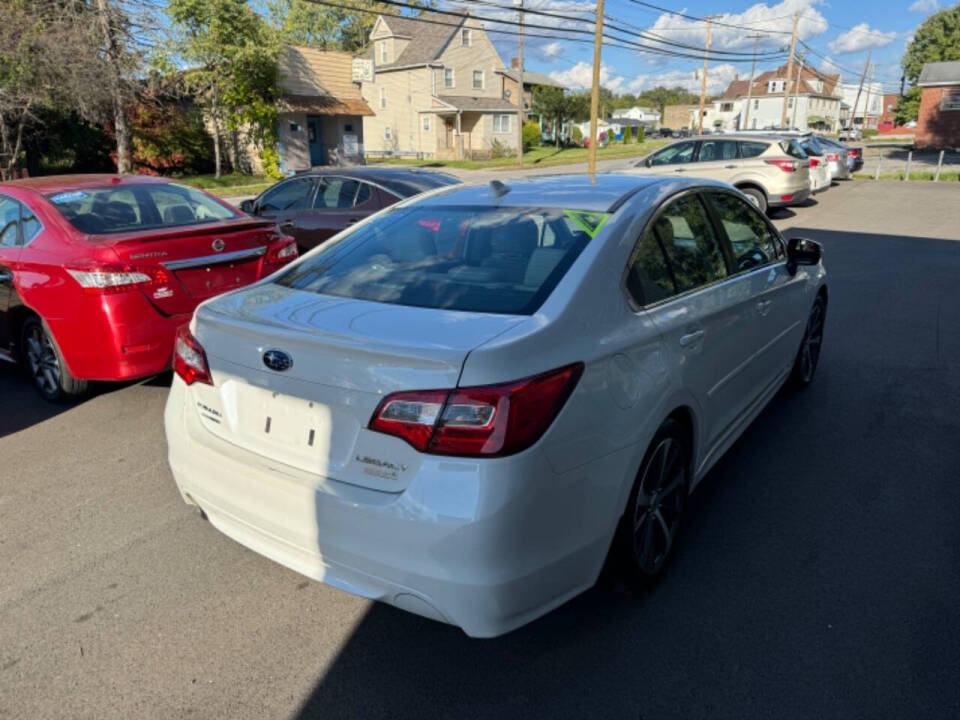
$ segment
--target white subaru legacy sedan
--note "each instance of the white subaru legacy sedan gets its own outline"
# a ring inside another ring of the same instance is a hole
[[[799,238],[787,242],[740,192],[714,181],[608,175],[540,178],[486,186],[452,186],[400,203],[352,227],[271,278],[204,303],[176,339],[174,381],[165,412],[170,464],[179,490],[217,529],[248,547],[318,581],[462,628],[470,636],[496,636],[537,618],[594,584],[607,559],[639,587],[660,575],[674,545],[688,493],[789,378],[801,387],[812,380],[819,356],[828,298],[819,244]]]

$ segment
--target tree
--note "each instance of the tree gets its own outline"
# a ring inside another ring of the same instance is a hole
[[[637,101],[642,104],[649,105],[658,110],[662,115],[666,106],[670,105],[685,104],[693,104],[699,102],[699,95],[690,92],[680,86],[669,88],[662,86],[658,86],[651,89],[644,91],[637,97]]]
[[[897,122],[901,124],[918,118],[921,90],[917,85],[924,63],[960,60],[960,4],[951,8],[943,10],[928,17],[914,34],[901,62],[905,77],[912,87],[897,104]]]
[[[316,46],[326,49],[336,49],[342,47],[342,27],[346,19],[347,11],[329,6],[320,5],[303,0],[267,0],[266,5],[269,20],[278,33],[280,41],[292,44]]]
[[[559,148],[561,127],[568,120],[574,119],[584,111],[584,94],[567,95],[562,88],[550,86],[535,86],[533,92],[532,110],[553,122],[556,147]]]
[[[187,85],[207,112],[213,137],[215,174],[219,177],[222,171],[222,148],[227,130],[237,131],[242,125],[249,128],[262,153],[272,158],[276,151],[279,44],[263,19],[242,0],[170,0],[167,10],[175,35],[171,54],[191,66],[184,76]],[[172,59],[168,59],[168,66],[176,65]]]

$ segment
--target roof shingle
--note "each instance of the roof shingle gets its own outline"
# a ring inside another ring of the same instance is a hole
[[[918,84],[922,86],[927,85],[956,84],[960,84],[960,61],[950,61],[946,62],[936,62],[924,64],[920,74]]]

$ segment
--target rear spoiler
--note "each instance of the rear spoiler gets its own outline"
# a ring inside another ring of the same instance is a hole
[[[245,219],[233,222],[213,221],[209,223],[201,223],[165,228],[148,229],[141,231],[87,235],[91,242],[110,244],[117,244],[129,241],[157,241],[189,236],[208,235],[227,235],[238,232],[276,227],[276,222],[267,220]]]

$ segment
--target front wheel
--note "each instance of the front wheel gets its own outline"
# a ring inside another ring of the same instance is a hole
[[[826,310],[826,303],[823,295],[818,295],[811,310],[803,339],[792,370],[792,379],[797,387],[804,388],[811,383],[818,364],[822,344]]]
[[[24,323],[21,343],[23,362],[40,394],[48,401],[52,402],[73,400],[82,395],[87,389],[87,381],[73,378],[66,366],[61,353],[44,322],[39,317],[31,317]]]
[[[620,559],[621,570],[630,584],[639,589],[651,586],[660,576],[670,557],[676,541],[689,487],[689,444],[685,433],[679,423],[671,419],[661,426],[650,445],[634,484],[618,534],[616,552]]]

